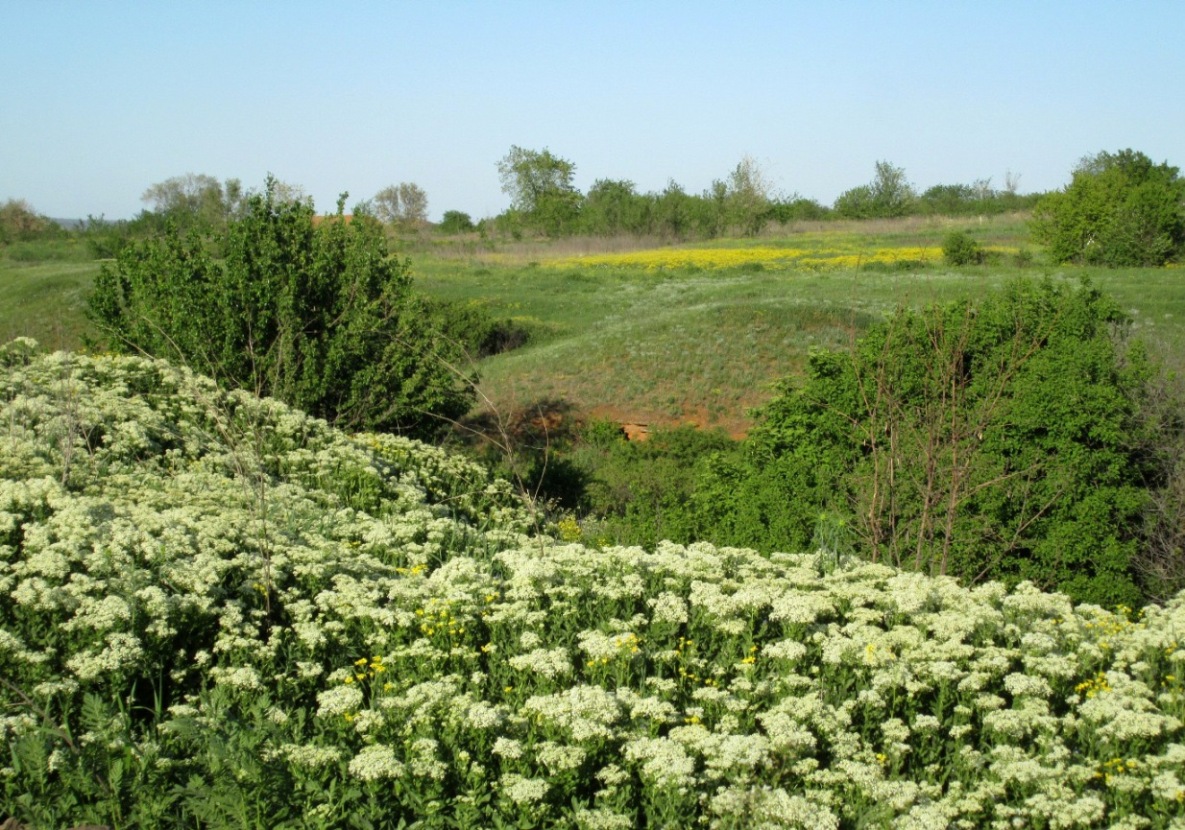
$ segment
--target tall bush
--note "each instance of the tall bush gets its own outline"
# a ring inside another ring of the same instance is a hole
[[[1088,285],[1077,289],[1048,282],[1016,282],[996,297],[920,311],[901,310],[887,323],[873,327],[851,353],[822,352],[812,355],[804,384],[785,384],[748,441],[746,460],[720,459],[695,497],[705,510],[703,534],[721,543],[752,544],[763,534],[781,550],[803,550],[812,544],[821,514],[842,517],[855,549],[871,560],[966,580],[1032,581],[1084,601],[1133,604],[1141,598],[1133,568],[1149,476],[1140,438],[1139,403],[1147,368],[1137,346],[1126,350],[1112,335],[1123,328],[1117,307]]]
[[[89,312],[114,351],[139,352],[181,360],[227,384],[274,397],[346,427],[430,435],[467,410],[472,400],[468,386],[455,370],[457,350],[440,336],[412,291],[408,263],[389,255],[381,226],[364,218],[348,223],[343,215],[344,198],[338,203],[338,215],[316,226],[310,202],[277,199],[271,179],[264,193],[248,196],[240,215],[214,236],[183,235],[175,228],[121,250],[116,261],[102,269],[89,302]]]
[[[1156,165],[1143,153],[1128,149],[1113,153],[1103,152],[1083,160],[1074,171],[1071,183],[1062,191],[1049,194],[1036,205],[1032,226],[1034,238],[1048,247],[1049,255],[1054,261],[1122,267],[1137,266],[1158,266],[1179,258],[1185,250],[1185,181],[1180,178],[1177,168],[1164,163]]]

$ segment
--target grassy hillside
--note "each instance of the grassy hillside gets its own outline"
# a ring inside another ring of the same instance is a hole
[[[738,435],[750,426],[746,410],[769,399],[768,383],[800,369],[810,348],[845,346],[871,322],[903,303],[915,306],[983,293],[1021,272],[1074,280],[1084,273],[1135,317],[1138,332],[1176,367],[1185,353],[1185,293],[1180,269],[1114,269],[1052,268],[1042,265],[1040,251],[1031,247],[1023,215],[976,220],[925,218],[855,222],[801,223],[758,238],[669,246],[654,240],[592,238],[520,243],[430,237],[398,240],[400,253],[411,258],[416,287],[433,297],[480,305],[499,317],[513,317],[530,326],[535,337],[528,347],[478,361],[483,393],[503,415],[533,404],[563,402],[578,412],[646,424],[718,426]],[[0,339],[30,335],[51,348],[76,348],[85,329],[84,296],[99,266],[79,247],[49,244],[10,250],[0,262]],[[989,265],[954,269],[941,264],[941,240],[951,229],[964,229],[997,256]]]
[[[1064,597],[989,583],[968,591],[955,583],[844,559],[829,551],[772,555],[702,545],[599,549],[558,542],[534,528],[531,515],[479,468],[435,449],[380,435],[347,436],[277,403],[231,392],[160,361],[36,353],[20,341],[0,350],[0,523],[0,814],[35,828],[97,823],[118,827],[564,827],[568,828],[1179,827],[1185,820],[1184,599],[1140,614],[1070,604]]]
[[[750,426],[746,410],[769,399],[769,382],[800,370],[811,348],[847,346],[870,323],[902,304],[917,306],[986,293],[1021,273],[1073,280],[1085,274],[1136,318],[1136,331],[1175,366],[1185,346],[1185,291],[1179,269],[1095,269],[1046,267],[1031,249],[1023,217],[998,217],[981,222],[924,219],[803,225],[775,236],[670,247],[632,240],[566,240],[548,244],[423,246],[408,248],[418,286],[435,296],[483,304],[495,315],[516,317],[535,328],[537,339],[525,348],[489,358],[480,364],[483,391],[502,412],[542,401],[563,400],[582,411],[622,421],[669,425],[720,426],[737,435]],[[951,229],[965,229],[996,255],[988,265],[952,269],[942,263],[941,241]]]

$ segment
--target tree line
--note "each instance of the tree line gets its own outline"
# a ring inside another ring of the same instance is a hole
[[[509,209],[482,224],[490,230],[520,236],[528,232],[547,236],[628,234],[676,239],[713,238],[729,234],[755,235],[771,223],[782,224],[800,220],[892,218],[909,215],[988,215],[1032,208],[1041,195],[1018,193],[1019,177],[1007,174],[1005,189],[993,189],[988,178],[969,185],[939,185],[920,192],[908,181],[904,170],[885,161],[877,162],[873,181],[843,192],[831,207],[797,194],[779,194],[756,160],[746,155],[724,178],[714,180],[701,194],[690,193],[672,179],[661,192],[639,192],[634,182],[622,179],[597,179],[585,194],[574,186],[576,164],[546,150],[538,151],[514,146],[497,165],[503,191],[512,199]]]

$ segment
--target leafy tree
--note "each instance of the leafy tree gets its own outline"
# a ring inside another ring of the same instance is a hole
[[[700,237],[714,238],[726,233],[729,221],[729,193],[728,184],[721,180],[713,180],[709,188],[703,192],[702,196],[692,204],[694,223]]]
[[[691,228],[694,210],[694,198],[672,179],[662,193],[658,195],[654,203],[653,221],[656,229],[660,234],[676,239],[685,239]]]
[[[529,226],[553,236],[571,231],[579,212],[581,197],[574,185],[575,164],[552,154],[546,149],[538,151],[512,146],[509,152],[497,165],[504,192],[512,198],[511,209],[521,215]]]
[[[771,183],[756,161],[746,154],[729,175],[727,183],[727,197],[731,223],[741,228],[744,233],[751,236],[756,235],[765,223],[773,188]]]
[[[811,199],[793,193],[793,195],[771,201],[765,212],[765,220],[785,224],[795,221],[815,221],[827,218],[830,209]]]
[[[904,169],[885,161],[877,161],[875,167],[875,176],[873,182],[852,189],[839,196],[834,207],[837,214],[845,218],[890,218],[904,215],[909,212],[916,197],[913,188],[906,179]]]
[[[279,398],[310,413],[350,428],[405,432],[425,437],[439,431],[442,418],[460,417],[472,403],[468,384],[451,369],[458,357],[451,345],[438,336],[421,304],[412,294],[408,263],[389,256],[381,226],[374,220],[345,221],[343,194],[336,217],[315,226],[312,202],[276,200],[276,181],[270,178],[264,193],[247,196],[240,215],[210,239],[176,230],[123,247],[115,263],[102,268],[89,301],[89,312],[115,351],[138,351],[179,360],[225,383]]]
[[[473,231],[475,227],[470,215],[464,212],[453,210],[443,212],[442,220],[436,228],[442,233],[457,234]]]
[[[26,200],[8,199],[0,208],[0,244],[33,239],[54,232],[61,232],[60,226],[36,212]]]
[[[1108,604],[1137,602],[1141,595],[1133,572],[1150,472],[1142,445],[1139,412],[1147,369],[1138,347],[1125,348],[1114,336],[1124,321],[1116,306],[1087,285],[1076,289],[1048,282],[1015,282],[995,297],[919,311],[900,309],[889,322],[872,327],[851,352],[813,353],[803,384],[784,383],[746,444],[745,455],[713,458],[694,502],[705,523],[701,535],[723,542],[801,551],[813,542],[822,515],[841,518],[857,551],[871,560],[966,580],[998,579],[1011,583],[1026,579],[1081,600]]]
[[[170,221],[182,229],[194,228],[205,231],[223,226],[241,204],[244,195],[241,183],[238,179],[229,179],[223,184],[210,175],[187,173],[149,186],[141,196],[142,201],[152,204],[152,211],[158,218]]]
[[[427,222],[428,200],[425,191],[416,184],[409,182],[404,182],[397,185],[391,185],[379,191],[372,200],[375,213],[379,219],[386,223],[411,228],[420,226]]]
[[[1158,266],[1180,257],[1185,248],[1185,181],[1180,178],[1177,168],[1164,163],[1155,166],[1145,154],[1126,149],[1115,153],[1103,152],[1083,159],[1073,172],[1071,183],[1062,191],[1046,195],[1035,207],[1032,229],[1035,238],[1046,246],[1053,261],[1112,266]]]
[[[610,236],[623,233],[642,234],[648,229],[650,215],[650,200],[638,194],[632,181],[599,179],[590,188],[581,206],[581,226],[585,232],[597,235]]]
[[[837,216],[848,219],[865,219],[875,217],[872,189],[869,185],[861,185],[843,192],[836,200],[833,206],[833,210]]]

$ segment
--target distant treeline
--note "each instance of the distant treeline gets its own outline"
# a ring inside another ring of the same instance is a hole
[[[479,231],[518,236],[529,233],[551,236],[578,235],[622,235],[655,236],[677,239],[712,238],[729,234],[755,235],[771,224],[816,220],[890,218],[914,215],[977,216],[1032,209],[1043,194],[1018,194],[1018,178],[1008,173],[1004,189],[994,189],[989,178],[966,184],[937,185],[919,193],[907,180],[903,169],[884,161],[876,163],[874,180],[843,192],[831,207],[797,194],[778,195],[756,161],[746,155],[725,178],[716,180],[701,194],[690,193],[672,180],[662,192],[640,193],[630,180],[599,179],[583,194],[574,185],[575,164],[550,153],[514,147],[498,165],[504,190],[512,199],[511,208],[472,227]],[[442,224],[448,231],[469,230],[469,216],[450,210]]]

